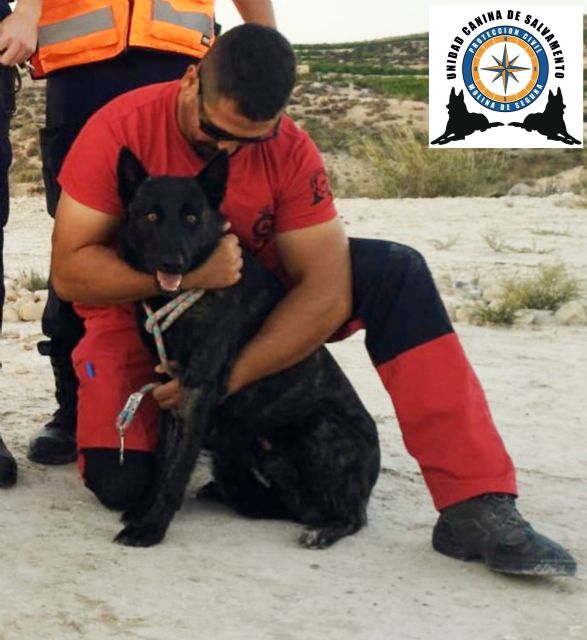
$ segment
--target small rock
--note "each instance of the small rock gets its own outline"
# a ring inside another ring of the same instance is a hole
[[[18,297],[14,304],[14,306],[20,314],[20,310],[24,305],[35,302],[32,292],[28,291],[27,290],[27,294]]]
[[[472,316],[472,312],[470,308],[462,306],[456,309],[455,314],[455,321],[458,322],[466,322],[466,323],[470,322]]]
[[[18,322],[20,318],[17,309],[12,305],[7,305],[3,307],[3,320],[7,322]]]
[[[17,298],[17,294],[14,288],[11,284],[6,284],[5,289],[5,300],[9,302],[14,302]]]
[[[48,298],[48,290],[46,289],[42,289],[33,292],[34,299],[37,301],[43,301],[45,304]]]
[[[535,310],[531,309],[521,309],[516,311],[514,315],[514,324],[518,326],[529,326],[534,324],[536,317]]]
[[[530,196],[534,195],[534,189],[528,185],[524,183],[518,183],[511,187],[507,194],[507,195],[512,196]]]
[[[577,301],[571,301],[562,306],[555,312],[554,317],[558,324],[567,325],[581,325],[587,323],[587,313],[581,304]]]
[[[465,291],[467,298],[474,300],[479,300],[482,298],[482,294],[481,290],[473,286],[471,286],[467,289],[465,289]]]
[[[556,323],[553,312],[549,310],[540,309],[538,310],[534,310],[534,321],[536,325],[545,326],[551,325],[555,325]]]
[[[36,302],[32,301],[24,304],[19,308],[19,315],[21,320],[26,321],[37,321],[41,320],[45,306],[44,302]]]
[[[483,289],[482,294],[482,298],[486,301],[490,303],[494,301],[502,299],[504,297],[505,291],[503,285],[497,284],[492,284]]]

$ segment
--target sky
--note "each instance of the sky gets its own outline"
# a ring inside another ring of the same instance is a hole
[[[587,0],[580,2],[561,2],[557,0],[509,3],[471,0],[439,2],[432,3],[420,0],[341,0],[272,0],[279,29],[294,44],[311,43],[329,43],[365,40],[424,32],[429,31],[428,12],[430,4],[449,5],[468,5],[482,12],[503,6],[515,8],[519,7],[566,4],[582,5],[583,13],[587,13]],[[242,22],[231,0],[217,0],[217,19],[225,30]]]

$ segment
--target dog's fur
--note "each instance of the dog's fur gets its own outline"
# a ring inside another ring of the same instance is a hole
[[[240,512],[253,517],[291,518],[308,526],[299,541],[308,548],[323,548],[360,529],[366,522],[366,505],[379,471],[379,448],[376,426],[330,353],[323,347],[295,367],[253,384],[222,402],[228,370],[241,348],[259,329],[265,318],[285,292],[276,278],[245,252],[241,281],[231,287],[209,291],[164,333],[168,358],[179,362],[178,373],[183,393],[179,410],[161,412],[157,478],[148,496],[123,515],[126,525],[115,540],[132,546],[149,546],[161,541],[176,510],[180,508],[185,488],[205,438],[212,444],[214,481],[204,488],[203,495],[223,500]],[[121,255],[136,269],[150,273],[160,272],[182,274],[200,265],[210,256],[221,237],[223,220],[217,211],[226,187],[228,159],[221,153],[196,177],[150,177],[130,150],[122,148],[118,166],[119,192],[126,209],[120,227]],[[155,309],[168,301],[164,296],[148,300]],[[156,211],[157,222],[149,222],[145,215]],[[187,213],[195,214],[197,222],[187,222]],[[144,334],[152,351],[152,339]]]
[[[469,112],[466,106],[462,89],[457,95],[453,86],[450,93],[449,102],[446,106],[449,113],[449,118],[444,133],[430,143],[435,144],[443,145],[454,141],[461,140],[470,135],[476,131],[484,131],[491,127],[503,126],[503,123],[490,123],[487,118],[482,114]]]
[[[555,95],[550,89],[549,91],[548,100],[544,111],[530,114],[521,122],[510,123],[509,126],[513,126],[523,128],[527,131],[536,131],[550,140],[559,141],[569,145],[579,144],[581,142],[568,133],[564,120],[563,115],[566,106],[563,101],[562,93],[560,87]]]

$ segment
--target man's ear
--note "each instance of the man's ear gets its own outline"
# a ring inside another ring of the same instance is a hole
[[[118,193],[125,208],[127,207],[132,200],[138,188],[149,176],[145,168],[131,150],[128,147],[124,146],[120,149],[117,167],[118,189]]]
[[[218,210],[225,194],[228,177],[228,155],[225,150],[221,150],[208,162],[201,172],[197,175],[196,179],[203,190],[212,208]]]

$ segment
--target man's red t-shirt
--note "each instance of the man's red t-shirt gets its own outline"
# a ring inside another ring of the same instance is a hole
[[[264,143],[245,145],[229,159],[228,189],[220,210],[231,223],[231,229],[240,239],[243,245],[256,254],[262,263],[279,275],[283,276],[274,234],[322,223],[337,216],[320,154],[310,137],[298,128],[289,117],[284,116],[278,137]],[[88,121],[68,153],[59,176],[59,182],[63,190],[80,203],[110,215],[121,216],[122,207],[117,191],[116,165],[120,148],[125,145],[132,150],[151,175],[189,176],[198,174],[205,163],[195,152],[180,131],[176,114],[176,103],[180,85],[179,80],[140,88],[115,99],[100,110]],[[96,311],[103,317],[105,309],[76,304],[76,310],[86,318]]]

